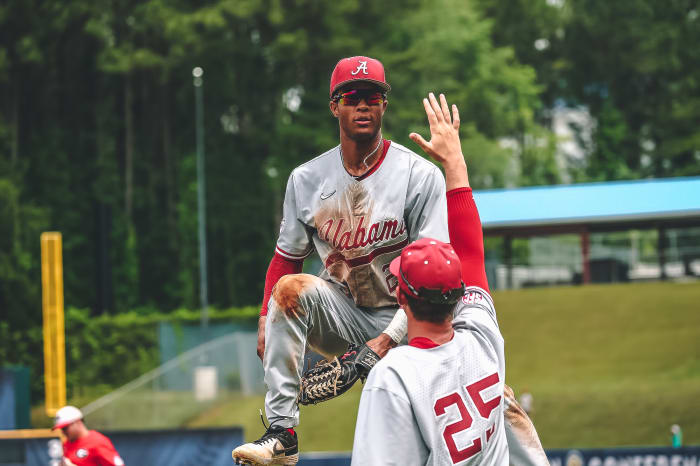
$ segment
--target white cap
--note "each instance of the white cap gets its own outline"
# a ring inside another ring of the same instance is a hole
[[[57,412],[54,423],[53,429],[57,429],[62,428],[74,422],[83,418],[82,412],[78,408],[69,405],[59,409]]]

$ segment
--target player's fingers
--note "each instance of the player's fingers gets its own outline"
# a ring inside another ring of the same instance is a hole
[[[425,109],[429,124],[432,127],[436,125],[438,121],[435,113],[427,98],[423,98],[423,104]]]
[[[416,133],[409,133],[409,138],[419,145],[425,152],[429,152],[431,150],[431,146],[423,137]]]
[[[458,109],[457,107],[454,103],[452,106],[452,119],[453,129],[458,130],[460,126],[460,119]]]
[[[450,114],[449,107],[447,103],[445,95],[441,93],[439,96],[440,99],[441,111],[443,115],[444,119],[448,124],[452,124],[452,120]]]
[[[444,115],[443,117],[442,111],[438,102],[434,94],[435,93],[430,92],[429,95],[429,100],[434,113],[435,113],[437,120],[438,123],[444,121]]]

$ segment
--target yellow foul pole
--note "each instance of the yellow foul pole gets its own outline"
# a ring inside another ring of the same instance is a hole
[[[45,402],[47,415],[51,417],[55,416],[57,410],[66,405],[65,349],[64,314],[62,256],[62,238],[60,232],[44,232],[41,236],[42,284],[43,319],[44,354],[45,370]]]

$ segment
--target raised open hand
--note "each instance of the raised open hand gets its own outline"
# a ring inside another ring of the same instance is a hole
[[[431,92],[428,97],[423,99],[424,106],[430,127],[431,137],[430,143],[417,133],[412,133],[408,136],[415,142],[431,157],[442,165],[445,170],[446,181],[448,190],[458,187],[469,186],[466,165],[462,152],[459,131],[460,122],[458,110],[456,105],[452,104],[452,116],[444,94],[439,94],[440,102],[436,99],[435,95]]]
[[[430,127],[431,137],[430,143],[426,141],[423,137],[416,133],[412,133],[408,136],[415,142],[429,155],[438,162],[442,164],[449,163],[458,157],[463,159],[459,135],[459,129],[460,123],[458,110],[455,104],[452,105],[452,116],[444,94],[439,94],[440,102],[436,99],[435,95],[431,92],[428,97],[423,99],[423,102]]]

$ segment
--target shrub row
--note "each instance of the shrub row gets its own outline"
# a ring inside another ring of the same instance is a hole
[[[156,367],[161,360],[158,351],[157,328],[160,322],[169,322],[174,325],[197,324],[200,320],[200,311],[180,310],[167,314],[142,309],[113,315],[90,316],[90,310],[69,308],[65,314],[66,365],[68,398],[83,393],[86,388],[101,387],[105,389],[115,388]],[[42,403],[44,396],[44,384],[43,333],[41,324],[27,330],[14,330],[5,322],[0,322],[0,365],[27,365],[31,371],[31,404]],[[250,322],[256,319],[259,309],[253,306],[223,310],[210,309],[209,318],[212,323],[231,322]]]

